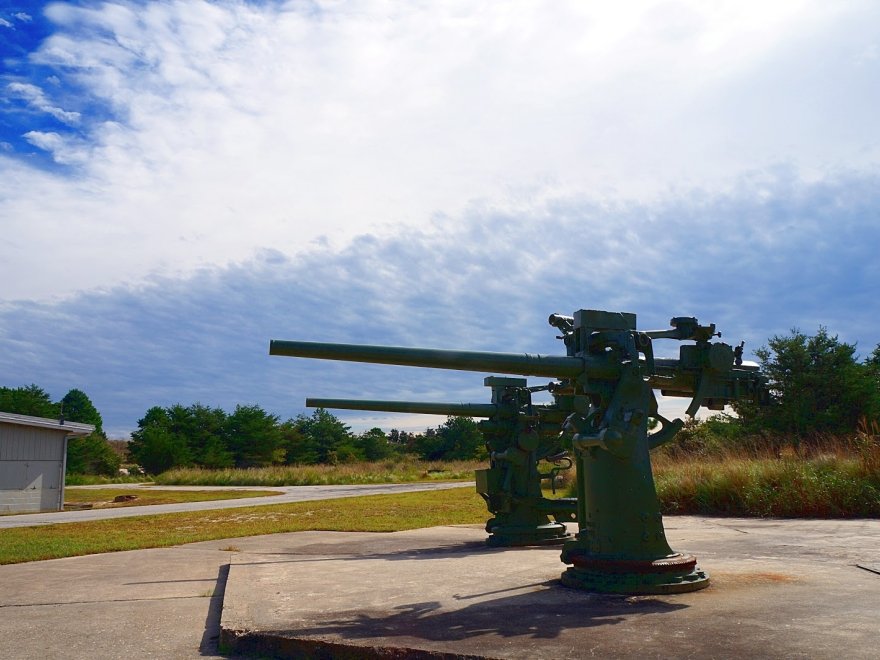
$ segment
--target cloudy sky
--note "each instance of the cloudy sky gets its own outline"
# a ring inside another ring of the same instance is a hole
[[[794,327],[813,334],[820,324],[867,355],[880,340],[880,121],[880,3],[864,1],[625,2],[289,2],[197,1],[16,3],[2,0],[0,18],[0,386],[40,385],[58,399],[74,386],[90,394],[112,435],[125,435],[150,406],[197,402],[230,410],[238,403],[256,403],[286,419],[302,412],[305,395],[483,402],[482,374],[307,361],[267,356],[270,338],[546,353],[563,352],[545,317],[582,308],[636,312],[642,329],[665,328],[671,316],[690,315],[716,323],[731,343],[745,339],[747,353]],[[357,430],[374,425],[417,428],[443,420],[342,414]],[[657,346],[660,354],[675,355],[675,346]]]

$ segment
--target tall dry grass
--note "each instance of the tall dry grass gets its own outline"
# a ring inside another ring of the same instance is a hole
[[[65,476],[65,484],[73,486],[78,485],[106,485],[124,483],[144,483],[152,481],[152,478],[144,475],[115,475],[111,476],[101,475],[69,474]]]
[[[667,513],[773,517],[880,517],[880,427],[865,423],[853,437],[813,437],[794,443],[779,438],[753,437],[726,438],[711,435],[698,425],[686,431],[681,441],[653,452],[654,476],[662,510]],[[280,466],[265,468],[216,470],[176,469],[155,477],[156,483],[172,485],[261,486],[396,483],[437,480],[472,480],[474,470],[488,466],[482,461],[426,462],[408,457],[369,463],[357,463],[334,465]],[[575,470],[562,472],[556,490],[574,495]],[[550,468],[542,463],[542,472]]]
[[[484,463],[477,461],[424,461],[408,458],[381,461],[353,463],[334,465],[298,465],[243,469],[234,468],[215,470],[195,468],[177,468],[158,475],[154,480],[157,484],[170,485],[254,486],[317,485],[397,483],[440,480],[471,480],[475,469],[484,467]]]
[[[828,518],[880,516],[880,428],[866,424],[852,437],[813,437],[797,443],[746,441],[731,447],[718,447],[690,453],[674,447],[656,452],[653,456],[655,482],[663,511],[670,513],[679,513],[771,517],[815,517]]]

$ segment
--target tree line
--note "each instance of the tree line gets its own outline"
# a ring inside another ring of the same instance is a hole
[[[468,418],[450,418],[437,428],[429,428],[423,433],[410,433],[393,429],[387,434],[377,427],[357,435],[331,412],[322,409],[284,421],[256,405],[238,405],[230,414],[219,408],[196,403],[188,406],[177,404],[167,407],[153,406],[140,420],[127,445],[128,459],[153,475],[175,467],[195,466],[213,469],[232,467],[244,468],[283,464],[332,464],[366,460],[373,461],[409,454],[428,460],[467,460],[485,457],[484,441],[476,422]],[[0,410],[11,413],[80,422],[95,425],[95,432],[85,437],[71,439],[68,444],[67,474],[117,474],[122,460],[110,445],[102,426],[102,417],[87,395],[79,389],[71,389],[60,401],[54,402],[45,390],[33,384],[19,388],[0,387]]]
[[[855,344],[848,344],[829,334],[826,328],[820,327],[815,335],[809,336],[795,328],[787,335],[776,335],[756,352],[762,370],[769,382],[770,404],[765,407],[739,401],[733,407],[739,417],[735,422],[745,433],[761,433],[786,437],[796,445],[802,441],[813,442],[823,435],[847,435],[859,430],[877,429],[880,418],[880,344],[863,360],[859,361]]]
[[[479,426],[471,418],[450,417],[444,424],[421,433],[409,433],[393,429],[387,434],[377,427],[356,435],[334,415],[322,409],[284,421],[256,405],[238,405],[231,413],[199,403],[149,408],[127,444],[131,460],[153,475],[176,466],[199,466],[207,468],[252,467],[279,464],[327,464],[382,459],[408,454],[427,460],[465,460],[485,457],[486,452]],[[785,336],[774,336],[756,354],[770,385],[770,405],[762,406],[738,401],[733,407],[737,415],[721,420],[730,433],[763,435],[789,439],[795,444],[826,435],[846,435],[861,429],[877,431],[880,420],[880,344],[864,361],[858,358],[855,345],[842,342],[822,327],[811,337],[795,329]],[[52,402],[48,394],[36,385],[17,388],[0,387],[0,411],[54,418],[63,413],[66,420],[96,425],[93,435],[69,441],[68,473],[116,474],[120,459],[108,445],[100,414],[84,392],[73,388],[59,402]]]
[[[140,420],[129,444],[129,451],[133,459],[151,474],[180,466],[195,466],[213,469],[232,467],[244,468],[283,464],[333,464],[366,460],[374,461],[410,453],[424,459],[473,459],[485,455],[483,439],[476,422],[467,418],[450,418],[438,428],[415,434],[393,430],[387,434],[377,427],[359,434],[352,433],[349,427],[331,413],[322,409],[284,421],[254,405],[238,405],[232,413],[198,403],[188,406],[177,404],[166,408],[154,407]]]

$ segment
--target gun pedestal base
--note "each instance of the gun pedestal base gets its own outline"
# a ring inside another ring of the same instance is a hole
[[[497,519],[491,519],[486,526],[486,531],[490,533],[485,543],[492,547],[503,547],[549,545],[560,545],[571,539],[572,535],[568,533],[564,524],[554,522],[538,525],[517,525],[498,523]]]
[[[678,553],[654,561],[605,558],[570,552],[568,559],[573,565],[562,574],[561,581],[563,585],[573,588],[603,593],[632,594],[669,594],[696,591],[709,586],[709,576],[697,566],[695,557]]]

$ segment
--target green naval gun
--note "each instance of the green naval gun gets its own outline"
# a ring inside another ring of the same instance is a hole
[[[735,347],[716,340],[715,324],[703,326],[693,317],[673,317],[670,330],[637,331],[635,314],[580,309],[571,316],[552,314],[548,322],[560,331],[567,355],[557,356],[272,340],[269,354],[277,355],[544,377],[555,379],[546,386],[555,400],[546,419],[561,446],[571,450],[577,473],[576,518],[579,530],[574,538],[564,539],[561,560],[570,566],[562,575],[562,583],[575,588],[608,593],[653,594],[692,591],[708,586],[709,579],[694,557],[673,551],[666,540],[650,463],[649,450],[671,440],[683,425],[682,419],[669,420],[660,415],[654,390],[666,395],[692,398],[686,414],[694,415],[701,406],[718,411],[733,400],[765,400],[766,382],[756,365],[742,363],[743,344]],[[681,344],[678,359],[654,357],[653,342],[661,338],[693,343]],[[651,417],[659,422],[659,430],[649,434],[648,427]],[[487,479],[483,490],[505,490]],[[526,440],[525,447],[536,443]]]

